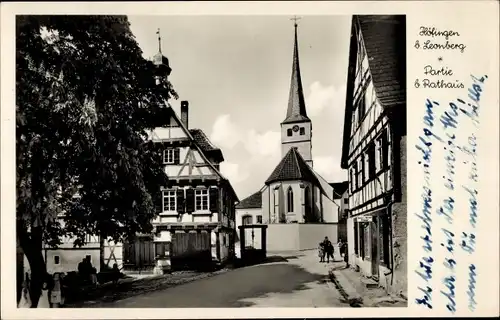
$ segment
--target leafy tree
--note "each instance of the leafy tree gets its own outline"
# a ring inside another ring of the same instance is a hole
[[[146,130],[156,127],[154,121],[162,111],[161,102],[177,95],[166,78],[159,85],[155,85],[155,66],[145,59],[132,33],[126,16],[18,16],[16,23],[16,124],[17,196],[16,227],[18,243],[29,261],[32,281],[30,287],[33,308],[37,306],[46,271],[42,250],[44,244],[58,246],[61,236],[74,237],[76,246],[84,245],[87,233],[118,241],[134,237],[137,232],[152,231],[151,221],[155,214],[153,195],[157,195],[167,179],[162,167],[160,157],[147,140]],[[63,222],[55,217],[64,215]]]

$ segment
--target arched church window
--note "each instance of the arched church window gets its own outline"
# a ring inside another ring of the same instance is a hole
[[[306,128],[302,127],[300,129],[300,135],[305,135],[305,129]]]
[[[292,136],[292,129],[287,129],[287,136]]]
[[[310,218],[312,211],[311,198],[311,194],[309,186],[307,186],[304,191],[304,196],[305,222],[308,222]]]
[[[287,193],[287,212],[294,212],[293,203],[293,191],[291,187],[289,187]]]

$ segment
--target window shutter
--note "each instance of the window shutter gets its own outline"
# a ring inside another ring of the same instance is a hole
[[[215,213],[213,212],[218,212],[219,204],[219,192],[218,188],[210,188],[209,191],[209,206],[210,212]]]
[[[184,213],[185,208],[184,195],[184,189],[177,189],[176,193],[177,207],[177,212],[180,214]]]
[[[179,164],[180,162],[180,148],[175,148],[173,151],[174,160],[174,164]]]
[[[385,128],[381,138],[383,157],[383,168],[387,168],[389,166],[388,155],[388,140],[387,131]]]
[[[163,212],[162,201],[163,196],[163,192],[161,190],[155,200],[155,203],[156,213],[160,213]]]
[[[186,211],[187,213],[191,213],[194,212],[194,206],[195,202],[194,189],[190,188],[189,188],[184,192],[186,192],[185,205]]]

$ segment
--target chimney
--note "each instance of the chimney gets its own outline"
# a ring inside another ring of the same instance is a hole
[[[188,101],[181,101],[181,120],[187,129],[189,129],[188,123],[189,105]]]

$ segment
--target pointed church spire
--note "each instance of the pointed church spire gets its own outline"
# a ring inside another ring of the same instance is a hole
[[[292,72],[290,89],[288,105],[286,117],[283,123],[288,123],[298,121],[305,121],[309,120],[307,115],[302,86],[301,79],[299,61],[298,47],[297,26],[298,28],[297,22],[300,18],[295,17],[290,20],[294,21],[295,34]]]

